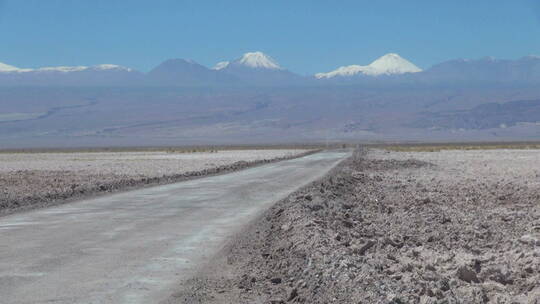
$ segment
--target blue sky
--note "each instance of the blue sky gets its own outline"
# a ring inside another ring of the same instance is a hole
[[[103,63],[115,63],[146,71],[168,58],[187,58],[212,67],[216,62],[235,58],[248,51],[260,50],[274,57],[282,66],[301,74],[329,71],[339,66],[353,64],[367,64],[378,57],[390,52],[398,53],[423,68],[442,61],[457,58],[476,58],[487,56],[512,59],[531,54],[540,54],[540,0],[473,0],[347,1],[314,0],[264,1],[251,0],[205,1],[70,0],[0,0],[0,62],[23,67],[33,67],[59,65],[89,65]]]

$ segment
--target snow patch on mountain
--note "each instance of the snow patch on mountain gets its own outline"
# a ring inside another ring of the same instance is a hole
[[[8,65],[0,62],[0,72],[10,72],[19,70],[20,69],[14,66]]]
[[[390,75],[396,75],[400,74],[421,72],[421,69],[409,61],[394,53],[390,53],[383,56],[374,61],[370,64],[366,66],[356,65],[344,66],[327,73],[319,73],[314,76],[319,79],[326,78],[332,78],[337,76],[348,77],[360,74],[369,76]]]
[[[244,54],[241,58],[234,61],[233,64],[240,65],[252,68],[265,69],[279,70],[283,69],[279,65],[274,59],[267,55],[261,52],[257,51],[258,52],[249,52]]]
[[[113,64],[99,64],[101,65],[96,65],[91,67],[92,69],[99,70],[112,70],[125,71],[129,72],[133,69],[122,66]]]
[[[99,64],[101,65],[89,66],[91,67],[85,66],[67,66],[47,67],[39,68],[34,71],[41,72],[60,72],[64,73],[73,72],[77,72],[89,70],[100,71],[128,71],[126,72],[132,71],[132,69],[118,65],[110,64]]]
[[[216,70],[220,70],[225,68],[231,63],[228,61],[221,61],[223,62],[219,62],[211,69]]]
[[[40,72],[61,72],[65,73],[70,72],[75,72],[82,71],[88,69],[88,67],[86,66],[57,66],[55,67],[44,67],[36,69],[35,71]]]
[[[0,73],[5,73],[20,72],[24,72],[31,71],[31,69],[23,69],[0,62]]]
[[[10,73],[15,72],[19,73],[28,72],[60,72],[64,73],[73,72],[78,72],[87,70],[102,71],[125,71],[130,72],[134,70],[123,66],[112,64],[101,64],[88,67],[89,66],[63,66],[47,67],[43,67],[35,69],[24,69],[13,66],[6,64],[0,62],[0,72],[8,72]]]

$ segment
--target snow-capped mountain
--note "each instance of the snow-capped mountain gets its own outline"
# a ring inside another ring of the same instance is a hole
[[[8,64],[0,63],[0,84],[5,85],[73,85],[77,86],[94,85],[129,85],[139,83],[142,79],[142,74],[130,68],[112,64],[103,64],[91,66],[59,66],[35,68],[19,68]]]
[[[287,70],[271,57],[259,51],[246,53],[234,60],[220,62],[210,69],[191,60],[177,59],[167,60],[148,73],[144,74],[130,68],[113,64],[102,64],[90,66],[58,66],[35,68],[22,68],[0,62],[0,85],[28,85],[93,86],[98,85],[111,86],[154,85],[177,86],[242,86],[247,85],[264,86],[314,85],[319,84],[330,85],[342,83],[383,86],[404,85],[465,85],[469,86],[501,83],[513,85],[523,84],[527,85],[540,83],[540,57],[532,55],[515,60],[497,59],[493,57],[486,57],[479,59],[462,59],[452,60],[437,64],[423,71],[411,62],[393,53],[382,56],[368,65],[353,65],[341,67],[328,73],[319,73],[312,77],[302,77]]]
[[[45,67],[40,68],[30,71],[41,72],[65,72],[63,73],[72,72],[76,72],[92,70],[95,71],[124,71],[129,72],[133,69],[122,66],[111,64],[99,64],[101,65],[89,66],[67,66]]]
[[[278,64],[276,60],[260,51],[256,51],[254,52],[248,52],[244,54],[239,58],[232,61],[225,61],[219,62],[211,69],[217,70],[221,70],[226,68],[235,67],[248,68],[257,69],[280,70],[284,69]]]
[[[408,73],[414,73],[421,72],[421,69],[409,61],[394,53],[390,53],[383,56],[374,61],[370,64],[366,66],[356,65],[344,66],[327,73],[319,73],[314,76],[319,79],[338,77],[348,77],[358,75],[376,76],[383,75],[396,75]]]
[[[303,80],[302,77],[291,72],[280,66],[276,60],[260,51],[244,53],[241,57],[231,61],[224,61],[217,64],[213,69],[223,73],[229,74],[238,77],[243,83],[257,85],[287,85],[295,83],[298,83]]]
[[[231,63],[233,65],[239,65],[251,68],[262,69],[278,70],[282,70],[283,68],[279,66],[279,65],[274,59],[267,55],[261,52],[258,51],[254,52],[250,52],[246,53],[240,58],[236,60]]]
[[[118,65],[110,64],[103,64],[92,66],[64,66],[44,67],[33,69],[28,68],[24,69],[13,66],[6,64],[0,62],[0,72],[15,72],[19,73],[40,72],[65,72],[63,73],[72,72],[77,72],[89,70],[100,71],[125,71],[129,72],[133,69]]]

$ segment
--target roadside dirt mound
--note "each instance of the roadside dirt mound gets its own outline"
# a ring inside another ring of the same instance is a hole
[[[540,303],[540,189],[520,184],[478,181],[464,176],[454,179],[437,179],[435,173],[456,168],[443,168],[418,160],[405,161],[373,159],[363,151],[343,163],[324,179],[305,188],[275,205],[223,250],[222,255],[200,275],[184,285],[184,289],[170,301],[176,303]]]

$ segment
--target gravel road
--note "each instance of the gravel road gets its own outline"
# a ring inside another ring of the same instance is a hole
[[[177,288],[178,282],[189,277],[202,262],[215,255],[227,238],[277,200],[281,199],[300,187],[321,177],[349,154],[344,152],[323,152],[295,159],[269,164],[224,175],[214,176],[173,184],[143,189],[7,216],[0,218],[0,303],[18,304],[27,303],[157,303],[166,298]]]

